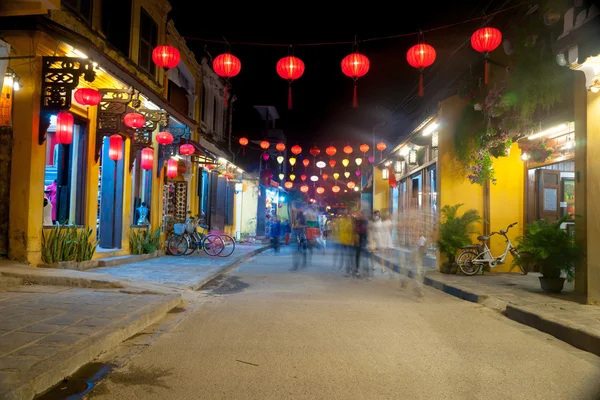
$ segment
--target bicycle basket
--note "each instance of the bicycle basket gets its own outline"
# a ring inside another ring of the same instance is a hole
[[[177,235],[183,235],[185,232],[186,228],[186,224],[174,224],[173,229],[174,227],[174,233]]]
[[[190,222],[186,224],[186,229],[187,233],[194,233],[196,230],[196,225],[193,223]]]

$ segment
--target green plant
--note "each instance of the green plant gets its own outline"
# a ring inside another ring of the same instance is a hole
[[[472,225],[477,222],[481,221],[478,211],[474,209],[467,210],[460,216],[458,216],[458,210],[463,204],[447,205],[441,209],[442,219],[439,228],[439,235],[437,243],[439,250],[447,257],[449,264],[454,264],[456,252],[462,247],[471,244],[470,235],[477,233],[472,230]]]
[[[97,242],[92,239],[93,230],[89,228],[78,228],[75,226],[67,226],[62,224],[54,228],[47,234],[45,229],[42,230],[42,246],[41,259],[46,263],[51,263],[75,261],[79,262],[91,260],[96,250]]]
[[[77,241],[77,254],[76,259],[78,262],[91,260],[96,250],[98,243],[92,236],[94,232],[92,228],[80,228],[82,229],[77,230],[76,243]]]
[[[148,254],[153,252],[161,248],[161,244],[160,235],[161,229],[160,227],[155,231],[153,232],[148,229],[138,229],[130,231],[129,240],[130,250],[132,254]]]
[[[575,242],[575,239],[559,226],[564,223],[572,220],[572,215],[568,214],[553,222],[551,222],[546,219],[537,220],[527,225],[525,231],[524,235],[517,239],[517,249],[521,255],[514,260],[515,265],[523,267],[527,269],[534,266],[539,267],[542,274],[545,278],[559,278],[564,271],[569,282],[573,280],[574,276],[574,263],[578,261],[582,255],[581,247]]]

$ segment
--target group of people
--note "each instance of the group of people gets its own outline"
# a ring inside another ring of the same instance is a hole
[[[288,220],[284,218],[283,221],[280,221],[278,216],[275,216],[271,221],[270,226],[270,230],[271,242],[274,250],[277,254],[280,249],[280,242],[282,237],[286,238],[285,239],[285,245],[289,245],[291,232],[291,226]]]

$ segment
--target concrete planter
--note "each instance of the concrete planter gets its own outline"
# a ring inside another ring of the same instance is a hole
[[[74,270],[78,270],[82,271],[87,270],[98,267],[98,260],[88,260],[90,261],[77,262],[73,261],[69,262],[61,262],[49,264],[44,263],[37,266],[43,268],[67,269]]]
[[[38,265],[39,268],[46,268],[65,269],[83,271],[96,268],[121,265],[148,260],[154,258],[160,257],[165,254],[160,249],[152,253],[137,255],[128,255],[96,259],[82,262],[62,262],[49,264],[43,263]]]

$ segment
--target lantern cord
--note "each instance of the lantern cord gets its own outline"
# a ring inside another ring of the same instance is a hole
[[[353,108],[357,108],[358,107],[357,90],[356,79],[355,82],[353,90]]]
[[[288,110],[291,110],[292,108],[292,92],[291,81],[289,82],[288,91]]]
[[[225,80],[224,91],[224,108],[227,108],[228,102],[228,89],[229,83],[227,79]]]
[[[418,93],[419,97],[423,97],[424,95],[423,75],[422,70],[421,69],[419,76],[419,84]]]
[[[484,82],[487,86],[489,77],[490,69],[490,64],[488,60],[488,59],[487,55],[485,58],[484,65]]]

